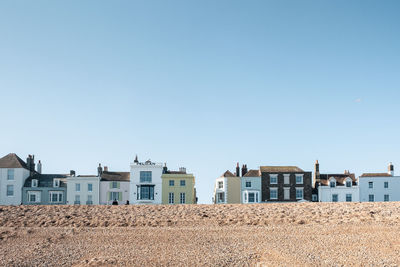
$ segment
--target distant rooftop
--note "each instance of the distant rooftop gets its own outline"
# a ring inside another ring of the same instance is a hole
[[[23,168],[28,169],[28,167],[26,163],[14,153],[11,153],[7,155],[0,159],[0,168]]]
[[[260,169],[261,172],[266,172],[270,173],[279,172],[304,172],[302,169],[296,166],[261,166]]]

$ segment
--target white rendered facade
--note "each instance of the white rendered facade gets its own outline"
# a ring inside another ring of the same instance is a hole
[[[30,171],[24,168],[0,168],[0,205],[20,205],[22,202],[22,188],[26,179],[30,176]]]
[[[400,176],[394,176],[394,172],[393,165],[389,164],[389,173],[364,174],[359,178],[360,184],[360,202],[379,202],[396,201],[400,201]]]
[[[96,176],[71,176],[66,179],[67,181],[67,204],[72,205],[99,205],[100,177]]]
[[[131,204],[162,204],[162,181],[161,177],[163,173],[163,167],[162,163],[154,163],[149,160],[145,162],[139,162],[136,160],[131,164],[130,183],[130,195],[129,199]]]
[[[343,185],[338,185],[336,180],[334,177],[330,177],[328,185],[320,185],[318,188],[318,202],[360,202],[359,191],[359,185],[354,185],[350,177],[346,178]]]
[[[228,193],[228,187],[227,178],[225,177],[220,177],[216,179],[214,189],[214,203],[217,204],[225,204],[227,203]]]
[[[114,200],[117,200],[119,205],[124,204],[126,204],[129,199],[130,195],[130,182],[128,181],[100,181],[100,204],[103,205],[111,205]]]
[[[260,203],[261,201],[261,177],[251,177],[243,176],[245,177],[241,177],[241,203],[246,204],[256,203]]]

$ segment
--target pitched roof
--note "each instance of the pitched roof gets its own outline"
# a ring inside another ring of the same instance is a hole
[[[237,177],[235,175],[228,170],[220,177]]]
[[[304,172],[302,169],[296,166],[260,166],[260,171],[263,172],[273,173],[276,172],[276,173],[281,172]]]
[[[391,177],[393,176],[388,173],[365,173],[360,176],[361,177]]]
[[[112,172],[104,171],[101,176],[101,181],[130,181],[130,172]]]
[[[345,174],[320,174],[320,184],[328,186],[329,184],[329,179],[334,178],[335,178],[336,182],[337,186],[344,185],[347,178],[351,178],[353,185],[356,185],[356,178],[354,173],[349,173]]]
[[[28,169],[28,167],[26,163],[14,153],[11,153],[7,155],[0,159],[0,168],[23,168]]]
[[[259,170],[250,170],[242,177],[260,177],[261,175]]]
[[[61,179],[60,186],[61,187],[66,187],[65,177],[66,179],[67,177],[67,175],[63,174],[43,174],[35,173],[35,174],[29,177],[25,180],[24,187],[30,187],[32,186],[32,182],[31,184],[32,179],[37,179],[38,181],[38,187],[53,187],[53,182],[54,178],[58,178]]]

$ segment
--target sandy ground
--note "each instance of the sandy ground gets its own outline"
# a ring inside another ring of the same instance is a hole
[[[400,203],[293,203],[289,204],[228,205],[130,206],[0,206],[0,266],[258,266],[366,266],[400,266]]]

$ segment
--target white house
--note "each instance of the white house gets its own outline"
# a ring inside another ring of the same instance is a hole
[[[137,155],[133,163],[131,163],[130,182],[130,204],[162,204],[162,181],[161,177],[163,173],[163,163],[155,163],[148,160],[145,162],[138,162]]]
[[[372,202],[395,201],[400,201],[400,176],[394,176],[394,167],[392,163],[389,163],[388,173],[366,173],[362,174],[359,178],[360,184],[360,202]]]
[[[84,205],[98,205],[99,203],[100,180],[100,176],[92,175],[81,175],[77,176],[73,175],[67,177],[67,204]]]
[[[30,176],[30,174],[35,172],[34,156],[29,155],[27,159],[27,163],[25,162],[14,153],[11,153],[0,159],[0,205],[20,205],[22,202],[22,189],[26,179]]]
[[[318,202],[360,202],[359,193],[359,186],[354,173],[350,173],[349,171],[345,171],[344,174],[319,174],[319,165],[318,160],[315,165],[315,186],[318,191]]]
[[[101,175],[100,184],[100,205],[111,205],[115,201],[117,201],[119,205],[129,203],[130,191],[130,172],[109,172],[107,167],[105,166],[103,171]]]
[[[241,203],[245,204],[254,203],[260,203],[261,201],[261,174],[259,170],[251,170],[247,172],[241,177]]]

